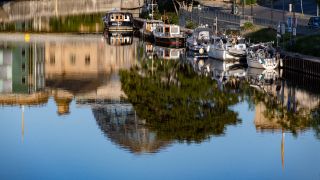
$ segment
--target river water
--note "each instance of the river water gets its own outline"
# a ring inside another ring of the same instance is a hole
[[[283,70],[265,71],[258,69],[247,68],[234,62],[226,62],[210,59],[205,60],[195,59],[183,49],[173,49],[158,47],[130,36],[106,39],[99,35],[9,35],[0,35],[0,175],[1,179],[214,179],[320,179],[320,99],[319,78]]]

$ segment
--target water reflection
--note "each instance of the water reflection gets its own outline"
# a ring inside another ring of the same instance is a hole
[[[0,103],[4,105],[36,105],[45,104],[48,100],[49,97],[47,92],[43,90],[45,88],[44,65],[44,46],[36,44],[31,45],[26,43],[14,44],[0,43]]]
[[[315,94],[305,90],[300,83],[293,83],[291,78],[284,79],[282,76],[283,71],[279,72],[274,70],[267,70],[251,68],[246,69],[239,63],[214,60],[210,59],[189,59],[193,68],[198,74],[207,76],[215,79],[219,86],[219,90],[228,93],[236,93],[241,100],[246,100],[249,104],[251,108],[255,110],[255,116],[254,123],[258,132],[262,132],[289,131],[295,135],[311,128],[315,131],[317,137],[319,137],[319,116],[320,98],[319,94]],[[317,80],[309,80],[313,77],[304,76],[305,82],[312,81],[317,84],[320,82]]]
[[[122,87],[128,98],[133,105],[139,117],[146,120],[147,125],[152,129],[156,131],[158,136],[162,139],[169,140],[174,140],[192,142],[201,142],[209,138],[214,135],[218,136],[224,134],[226,125],[235,125],[240,122],[237,113],[229,109],[230,106],[239,102],[236,94],[227,94],[217,90],[217,87],[214,81],[197,75],[189,65],[178,61],[172,61],[158,60],[150,62],[152,60],[146,60],[141,62],[141,68],[138,67],[130,69],[130,71],[121,71],[121,77]],[[151,70],[156,68],[156,71]]]
[[[111,34],[106,37],[98,36],[82,38],[65,36],[61,37],[49,37],[45,40],[35,37],[31,37],[31,43],[17,42],[2,42],[0,47],[0,105],[5,106],[34,106],[45,105],[51,97],[57,106],[57,115],[67,115],[71,113],[70,108],[71,101],[75,101],[78,106],[92,109],[93,115],[101,131],[113,142],[122,148],[137,154],[146,153],[156,153],[167,147],[174,142],[193,142],[200,143],[215,136],[223,136],[228,126],[241,124],[242,120],[238,117],[238,113],[232,107],[241,102],[248,103],[255,116],[252,122],[258,133],[281,132],[290,132],[297,136],[302,132],[312,129],[318,138],[320,137],[320,100],[319,93],[311,90],[306,82],[310,82],[311,86],[316,86],[320,81],[307,76],[297,78],[286,71],[282,72],[247,68],[236,62],[186,57],[184,49],[174,49],[161,47],[137,40],[130,35]],[[305,81],[298,81],[301,78]]]
[[[98,125],[103,133],[113,142],[121,147],[129,150],[130,152],[138,154],[145,153],[155,153],[168,146],[170,142],[161,140],[157,135],[156,132],[146,127],[146,121],[138,118],[131,104],[124,102],[113,103],[109,102],[103,102],[105,103],[94,104],[96,103],[91,104],[93,113]]]

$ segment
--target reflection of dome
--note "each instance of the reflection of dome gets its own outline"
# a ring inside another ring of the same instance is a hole
[[[58,109],[57,113],[59,114],[57,115],[66,115],[70,113],[69,108],[70,102],[71,104],[72,99],[68,98],[64,99],[55,98],[55,101],[57,105]]]
[[[66,115],[70,113],[69,108],[71,102],[73,98],[73,96],[70,92],[62,90],[58,90],[54,92],[54,99],[56,103],[58,111],[57,110],[58,115]]]
[[[116,144],[123,148],[128,150],[131,152],[139,154],[142,153],[155,153],[169,144],[170,143],[166,141],[162,141],[158,139],[156,133],[151,131],[145,126],[145,122],[137,118],[133,110],[133,107],[129,104],[110,104],[112,103],[101,106],[103,107],[94,107],[92,110],[95,118],[100,128],[107,137]]]

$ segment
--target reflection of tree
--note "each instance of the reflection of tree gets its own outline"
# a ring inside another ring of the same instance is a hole
[[[302,108],[297,109],[291,105],[286,104],[282,104],[281,101],[271,94],[258,90],[254,88],[244,88],[244,93],[246,94],[247,98],[246,98],[249,104],[255,104],[256,109],[259,103],[265,107],[262,115],[270,122],[268,123],[274,123],[276,127],[279,127],[283,130],[290,131],[293,135],[297,136],[299,131],[301,132],[310,128],[313,128],[316,133],[316,136],[319,137],[320,131],[319,124],[320,126],[319,114],[320,110],[313,110]],[[295,104],[296,107],[299,102],[290,102]],[[291,89],[294,87],[289,87]],[[266,128],[268,128],[266,123]]]
[[[236,94],[221,93],[218,89],[216,83],[208,78],[197,76],[189,65],[180,63],[175,61],[162,61],[158,60],[153,62],[151,66],[150,62],[142,62],[142,68],[133,68],[129,71],[121,71],[121,76],[122,88],[127,95],[129,100],[133,105],[139,117],[146,120],[149,127],[155,130],[160,138],[167,140],[176,140],[192,142],[200,142],[212,135],[220,135],[224,133],[225,126],[238,123],[237,114],[229,109],[228,106],[238,103],[238,98]],[[148,69],[156,69],[156,71],[152,71]]]

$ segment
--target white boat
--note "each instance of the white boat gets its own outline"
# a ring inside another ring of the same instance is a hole
[[[212,40],[212,44],[210,45],[209,52],[209,57],[216,59],[223,60],[237,59],[244,58],[246,55],[246,49],[247,49],[244,38],[238,37],[213,37]]]
[[[212,39],[212,43],[209,48],[209,52],[208,53],[209,57],[220,60],[224,60],[233,59],[236,58],[228,52],[228,46],[227,42],[228,42],[226,38],[218,37],[213,37]]]
[[[229,45],[230,43],[230,38],[231,40],[231,46],[228,46],[228,50],[229,54],[237,58],[237,57],[242,58],[242,57],[246,57],[246,53],[247,47],[245,42],[245,38],[241,37],[237,36],[239,37],[235,37],[229,38]]]
[[[265,69],[270,70],[275,69],[279,66],[280,60],[280,55],[276,50],[276,49],[272,47],[270,43],[262,43],[260,44],[256,44],[254,45],[249,47],[247,51],[247,63],[249,67]]]
[[[199,51],[200,48],[205,48],[205,49],[208,53],[209,49],[210,41],[211,36],[210,29],[205,26],[199,26],[199,27],[195,29],[190,37],[186,39],[187,44],[187,48],[192,51]]]

